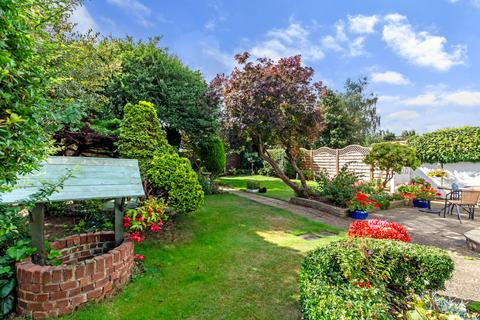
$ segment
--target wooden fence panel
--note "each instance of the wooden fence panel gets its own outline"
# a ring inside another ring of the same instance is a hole
[[[369,165],[365,164],[363,160],[370,150],[369,148],[357,145],[350,145],[342,149],[332,149],[325,146],[315,150],[311,150],[303,149],[304,157],[303,162],[304,168],[317,172],[324,170],[331,176],[335,175],[344,165],[348,166],[349,170],[354,172],[366,180],[370,179],[371,170]],[[374,177],[378,178],[382,176],[382,172],[376,169],[374,172]]]

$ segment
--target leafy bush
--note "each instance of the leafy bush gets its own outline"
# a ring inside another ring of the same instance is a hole
[[[417,168],[421,164],[416,156],[415,149],[408,146],[393,142],[385,142],[381,143],[373,144],[369,152],[364,158],[364,162],[373,168],[377,168],[386,173],[383,179],[383,187],[386,187],[387,183],[392,179],[395,173],[400,173],[403,167],[409,167],[413,169]]]
[[[387,210],[390,206],[390,200],[389,200],[392,196],[386,193],[382,193],[375,193],[370,195],[369,197],[370,199],[375,201],[379,206],[380,209],[383,210]]]
[[[259,181],[253,180],[247,180],[246,183],[246,189],[253,190],[261,189],[260,188],[261,186]]]
[[[15,305],[15,291],[16,285],[15,266],[15,262],[20,260],[33,253],[35,249],[30,248],[30,241],[27,240],[28,234],[27,217],[19,213],[19,209],[5,206],[0,206],[0,320],[13,310]]]
[[[162,200],[150,198],[143,202],[141,206],[126,211],[123,220],[123,226],[127,231],[131,240],[135,242],[140,242],[144,239],[144,235],[149,232],[159,232],[164,223],[168,220],[168,216],[165,211],[166,207]]]
[[[478,312],[469,309],[469,304],[467,304],[463,301],[456,299],[433,294],[434,295],[426,295],[423,297],[417,297],[415,300],[411,310],[407,312],[406,320],[429,320],[433,319],[458,320],[480,320]]]
[[[282,149],[270,149],[269,153],[274,161],[278,164],[280,168],[288,177],[292,179],[296,178],[296,174],[291,164],[286,157],[285,151]],[[276,176],[272,166],[266,161],[263,161],[263,168],[259,169],[259,174],[267,176]],[[297,164],[300,165],[300,163]]]
[[[401,224],[378,219],[372,219],[367,221],[364,220],[360,221],[360,220],[352,222],[350,226],[348,231],[347,236],[354,237],[384,239],[399,240],[405,242],[410,242],[411,240],[409,233]]]
[[[444,288],[445,281],[451,277],[455,265],[448,253],[440,249],[396,241],[372,239],[347,238],[317,249],[309,253],[302,261],[300,279],[300,287],[302,314],[304,320],[365,319],[395,319],[394,315],[397,311],[402,313],[408,308],[407,303],[411,301],[414,294],[422,294],[427,290],[438,290]]]
[[[359,180],[356,174],[349,171],[347,166],[343,166],[337,175],[332,178],[329,177],[326,171],[319,172],[316,177],[317,186],[314,187],[314,192],[319,196],[332,203],[341,207],[347,207],[347,201],[352,199],[357,191],[356,182]]]
[[[465,161],[470,162],[476,162],[480,161],[480,127],[464,127],[462,128],[452,128],[439,130],[410,138],[407,143],[416,149],[417,156],[422,162],[429,163],[452,163]]]
[[[436,196],[442,195],[436,190],[428,183],[424,179],[419,178],[415,179],[412,179],[409,184],[399,185],[398,190],[402,196],[406,199],[411,199],[434,200]]]
[[[226,156],[223,142],[218,136],[214,136],[201,143],[199,149],[200,158],[207,171],[212,173],[215,176],[222,174],[225,170],[226,160]]]
[[[155,107],[151,102],[141,101],[137,104],[126,104],[124,110],[124,116],[119,131],[119,139],[117,143],[119,153],[122,158],[138,159],[141,174],[144,179],[146,172],[149,167],[155,152],[160,151],[167,151],[170,147],[166,138],[166,134],[162,129],[160,125]]]
[[[199,208],[203,201],[204,197],[204,193],[196,175],[187,158],[181,158],[176,152],[156,152],[150,165],[147,171],[147,177],[150,182],[163,193],[162,197],[165,197],[167,205],[171,206],[175,210],[180,213],[186,213],[194,211]]]

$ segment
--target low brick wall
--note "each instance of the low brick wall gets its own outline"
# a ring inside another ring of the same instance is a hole
[[[17,305],[17,311],[19,315],[29,316],[35,319],[40,319],[59,316],[71,312],[84,303],[93,300],[98,301],[113,294],[130,280],[133,261],[133,243],[126,239],[120,246],[114,248],[114,232],[100,232],[96,233],[76,235],[51,243],[51,247],[61,251],[63,264],[59,266],[42,266],[33,264],[29,258],[16,265],[16,273],[18,282],[17,293],[18,300]]]

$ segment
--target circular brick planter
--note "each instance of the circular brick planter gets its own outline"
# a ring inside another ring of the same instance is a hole
[[[114,232],[98,232],[97,233],[83,234],[68,237],[50,244],[51,248],[59,250],[62,254],[63,265],[57,266],[42,266],[31,263],[30,257],[16,265],[16,273],[18,282],[17,293],[18,300],[17,305],[17,313],[37,319],[59,316],[71,312],[84,303],[93,300],[98,301],[113,294],[128,283],[131,275],[131,269],[133,262],[133,243],[127,240],[114,249]]]

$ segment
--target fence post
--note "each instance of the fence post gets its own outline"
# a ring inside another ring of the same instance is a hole
[[[340,170],[340,154],[339,149],[335,149],[336,157],[335,162],[336,160],[336,174],[338,174]]]

